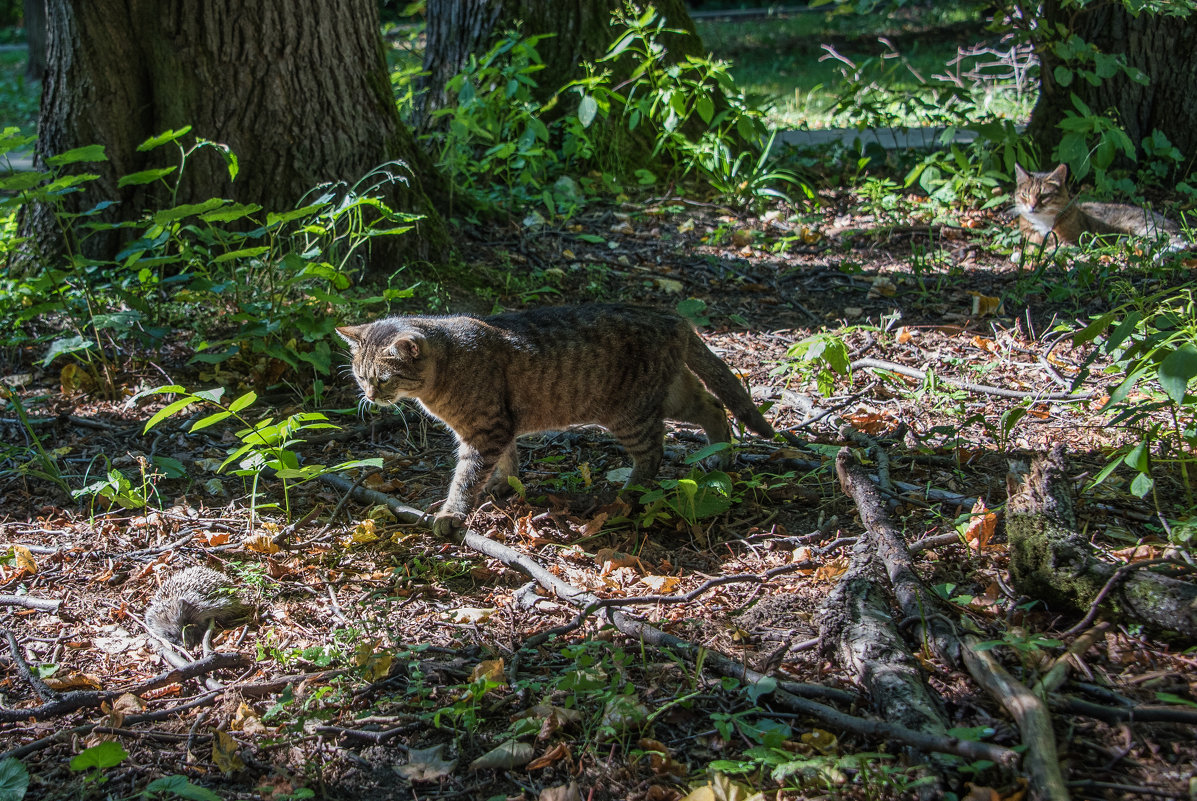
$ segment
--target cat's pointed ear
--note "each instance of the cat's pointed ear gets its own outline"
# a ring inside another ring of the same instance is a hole
[[[1061,163],[1047,176],[1047,180],[1062,185],[1066,183],[1068,175],[1068,168],[1066,164]]]
[[[413,360],[419,357],[422,351],[423,341],[422,337],[410,333],[406,333],[396,337],[390,346],[390,350],[393,355],[397,357]]]
[[[1015,174],[1016,182],[1021,183],[1025,182],[1029,177],[1028,173],[1017,161],[1015,164]]]
[[[366,325],[359,325],[357,326],[344,326],[336,328],[336,332],[349,345],[351,349],[356,350],[361,344],[364,338]]]

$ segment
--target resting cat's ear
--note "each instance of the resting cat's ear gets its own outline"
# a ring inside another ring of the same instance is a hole
[[[404,334],[397,337],[392,343],[390,347],[391,354],[397,357],[412,360],[418,358],[422,349],[422,338],[408,334]]]
[[[1066,164],[1061,163],[1050,173],[1046,177],[1047,180],[1062,186],[1066,183],[1068,175],[1068,168]]]
[[[352,350],[356,350],[361,344],[364,338],[366,325],[360,325],[356,326],[344,326],[336,328],[336,331],[349,346]]]
[[[1029,178],[1029,174],[1021,165],[1016,162],[1015,167],[1015,174],[1016,182],[1021,184]]]

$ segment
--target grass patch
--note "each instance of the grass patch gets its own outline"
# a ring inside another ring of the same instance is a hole
[[[941,97],[951,85],[932,76],[943,74],[961,49],[981,44],[997,44],[997,38],[986,30],[986,20],[979,6],[957,6],[909,8],[888,16],[817,12],[747,20],[703,20],[695,23],[707,49],[716,56],[733,62],[732,73],[741,87],[769,107],[769,122],[779,128],[848,127],[861,120],[862,92],[868,95],[868,104],[880,106],[876,124],[923,125],[934,123],[926,108],[945,105]],[[1027,118],[1035,99],[1033,91],[1016,92],[1008,83],[966,82],[967,101],[980,111],[1021,120]],[[848,62],[832,57],[824,45],[830,47]]]

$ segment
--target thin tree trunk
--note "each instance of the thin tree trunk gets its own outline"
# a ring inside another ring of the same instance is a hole
[[[40,81],[44,77],[46,66],[46,0],[24,0],[23,6],[25,35],[28,49],[26,76],[29,80]]]
[[[420,125],[425,127],[432,112],[453,102],[444,92],[445,85],[467,62],[470,55],[484,52],[496,36],[518,27],[525,36],[549,34],[536,48],[546,67],[536,75],[539,99],[545,100],[572,79],[582,75],[581,62],[595,60],[606,53],[616,33],[611,23],[613,14],[625,8],[625,0],[570,0],[564,3],[553,0],[427,0],[427,41],[424,66],[426,73]],[[667,51],[663,56],[667,63],[679,62],[687,55],[704,55],[702,44],[682,0],[657,0],[652,4],[668,23],[668,27],[683,31],[665,36]]]

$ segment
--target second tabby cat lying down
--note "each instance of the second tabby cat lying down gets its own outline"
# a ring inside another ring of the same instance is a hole
[[[1067,165],[1061,164],[1049,173],[1029,172],[1015,164],[1016,179],[1015,202],[1022,234],[1032,244],[1056,247],[1062,244],[1076,244],[1084,233],[1095,235],[1135,235],[1155,238],[1166,237],[1168,250],[1179,250],[1188,247],[1176,223],[1149,210],[1129,204],[1080,202],[1072,197],[1066,185],[1068,174]]]
[[[644,484],[657,474],[662,458],[665,418],[700,424],[710,442],[729,442],[731,430],[721,400],[753,432],[772,439],[774,430],[753,404],[747,392],[725,364],[710,351],[685,320],[674,314],[633,306],[610,304],[542,308],[493,316],[397,317],[336,329],[351,347],[353,373],[367,401],[386,407],[405,397],[415,397],[426,411],[450,426],[458,439],[458,460],[446,501],[434,520],[434,533],[443,537],[462,525],[484,481],[488,489],[503,489],[519,469],[515,440],[521,434],[594,423],[604,426],[622,443],[634,461],[627,485]]]

